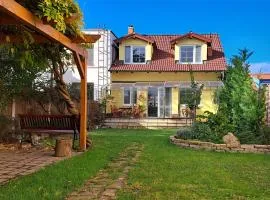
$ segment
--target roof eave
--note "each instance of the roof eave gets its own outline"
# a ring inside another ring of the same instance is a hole
[[[176,38],[172,40],[171,39],[171,43],[172,47],[176,44],[181,40],[182,40],[186,38],[192,39],[196,39],[204,42],[210,45],[212,41],[211,39],[207,38],[197,34],[191,33],[187,33],[189,34],[186,34],[182,36]]]
[[[135,33],[134,34],[130,34],[122,37],[118,39],[114,40],[115,42],[120,44],[121,42],[129,39],[137,39],[142,40],[149,43],[153,44],[154,42],[154,41],[148,38],[142,36]]]
[[[114,69],[110,69],[107,71],[114,72],[189,72],[189,70],[170,70],[166,71],[162,70],[128,70]],[[223,72],[227,70],[227,68],[223,69],[215,70],[193,70],[193,72]]]

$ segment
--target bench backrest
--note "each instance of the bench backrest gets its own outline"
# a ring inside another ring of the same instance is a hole
[[[19,115],[21,129],[43,130],[74,130],[79,129],[79,116],[71,115]]]

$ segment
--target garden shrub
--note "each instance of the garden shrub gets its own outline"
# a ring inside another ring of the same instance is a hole
[[[219,113],[215,114],[211,112],[207,111],[203,113],[205,114],[204,115],[200,115],[197,120],[200,122],[203,122],[207,124],[213,133],[215,133],[220,138],[221,138],[229,132],[233,132],[234,128],[232,124],[230,123],[229,122],[227,117],[222,114],[224,113]]]
[[[239,51],[239,55],[233,57],[231,61],[232,65],[227,68],[223,82],[224,86],[217,91],[218,99],[218,110],[216,114],[206,112],[204,116],[199,117],[203,123],[208,125],[212,132],[211,136],[215,136],[215,138],[211,138],[211,140],[220,139],[229,132],[233,132],[242,144],[255,143],[261,143],[266,141],[267,129],[261,131],[264,124],[265,110],[266,110],[265,101],[265,87],[260,87],[255,90],[250,74],[248,58],[253,54],[246,49]]]
[[[19,122],[18,118],[12,119],[11,117],[3,116],[5,115],[0,115],[0,142],[9,143],[16,143],[20,141],[25,142],[25,141],[29,141],[30,135],[29,133],[26,133],[20,129]]]
[[[192,132],[191,127],[183,127],[177,131],[176,136],[177,138],[182,139],[188,140],[189,139],[196,139]]]
[[[252,79],[250,76],[250,66],[248,62],[248,58],[253,54],[246,49],[243,50],[240,50],[239,55],[233,57],[232,62],[232,66],[229,66],[225,74],[225,78],[223,82],[224,86],[219,93],[219,108],[217,114],[225,117],[224,120],[233,127],[231,131],[239,138],[241,143],[257,143],[260,137],[260,130],[263,124],[265,113],[265,91],[263,87],[258,88],[258,90],[254,90]]]
[[[221,137],[220,139],[219,135],[212,131],[210,127],[207,123],[203,122],[196,122],[192,125],[191,129],[196,138],[197,139],[201,141],[205,141],[209,142],[220,143],[221,141]]]
[[[268,126],[263,126],[260,131],[260,141],[262,144],[266,144],[270,145],[270,127]]]
[[[219,143],[221,142],[221,138],[218,135],[211,131],[209,125],[203,122],[196,122],[190,127],[184,127],[177,131],[176,137],[181,139],[190,140],[197,140],[210,142]]]
[[[8,140],[8,136],[9,134],[12,130],[12,123],[11,119],[3,115],[0,115],[0,141],[4,141]]]

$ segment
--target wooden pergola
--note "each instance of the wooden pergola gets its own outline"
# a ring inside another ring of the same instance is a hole
[[[81,78],[80,98],[80,148],[82,151],[86,149],[87,125],[87,50],[80,45],[82,43],[93,43],[97,41],[100,37],[100,35],[84,35],[84,37],[79,37],[71,39],[58,31],[51,26],[47,24],[45,24],[28,10],[13,0],[0,0],[0,25],[12,25],[23,26],[30,30],[35,41],[36,42],[41,43],[48,42],[61,44],[72,52]],[[0,32],[0,43],[6,43],[6,36],[8,36],[10,42],[21,42],[19,38],[15,36],[9,35],[5,35]]]

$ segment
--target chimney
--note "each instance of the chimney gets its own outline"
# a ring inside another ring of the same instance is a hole
[[[133,25],[129,25],[131,26],[128,26],[128,34],[133,34],[134,33],[134,29]]]

